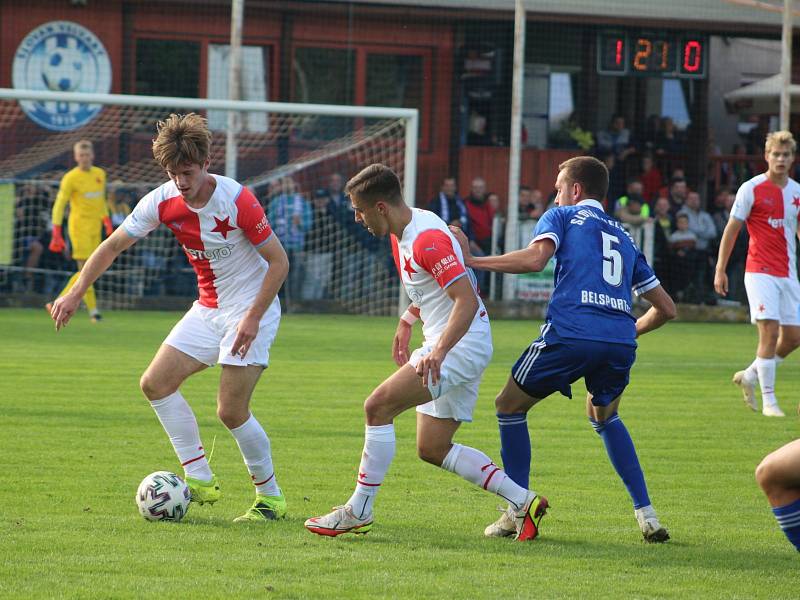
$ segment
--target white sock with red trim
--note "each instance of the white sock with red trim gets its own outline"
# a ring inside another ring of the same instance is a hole
[[[777,401],[774,390],[775,380],[776,363],[774,358],[767,358],[757,357],[755,362],[757,366],[759,384],[760,384],[763,405],[769,405],[773,406],[777,405]]]
[[[394,424],[377,426],[365,426],[365,441],[358,473],[356,489],[347,503],[352,509],[356,517],[363,518],[371,515],[375,497],[395,455],[396,442]]]
[[[505,499],[518,510],[523,507],[527,498],[528,491],[515,483],[503,470],[496,466],[490,458],[482,452],[476,449],[458,444],[453,444],[452,448],[443,461],[442,468],[454,473],[471,482]]]
[[[195,416],[193,412],[179,390],[164,398],[150,402],[170,440],[181,464],[184,469],[186,476],[205,481],[210,481],[213,475],[206,458],[204,449],[200,439],[199,430]]]
[[[239,447],[257,494],[268,496],[280,496],[281,492],[276,480],[271,454],[271,446],[268,436],[256,418],[251,414],[248,420],[240,426],[230,430]]]

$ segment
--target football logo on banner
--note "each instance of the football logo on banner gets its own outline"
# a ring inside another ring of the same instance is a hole
[[[90,31],[81,25],[68,21],[53,21],[44,24],[31,31],[22,41],[16,51],[13,62],[12,84],[14,88],[42,91],[100,93],[110,92],[112,71],[107,51],[101,41]],[[100,104],[52,101],[21,101],[20,105],[30,119],[49,130],[66,131],[78,128],[91,121],[103,109]]]

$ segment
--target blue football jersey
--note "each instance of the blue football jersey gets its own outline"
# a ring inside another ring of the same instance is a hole
[[[576,205],[559,207],[548,210],[541,218],[535,228],[533,241],[548,238],[556,244],[554,282],[554,291],[548,307],[547,318],[559,336],[569,338],[586,339],[636,345],[635,318],[631,313],[632,293],[639,295],[656,287],[660,283],[645,258],[621,223],[605,214],[600,204],[594,200],[585,200]]]

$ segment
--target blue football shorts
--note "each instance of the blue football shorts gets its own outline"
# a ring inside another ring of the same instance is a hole
[[[523,391],[532,397],[542,399],[557,391],[566,397],[572,398],[571,384],[584,377],[587,390],[592,396],[592,403],[596,406],[606,406],[622,394],[629,381],[629,374],[635,360],[636,346],[592,340],[564,338],[557,335],[550,324],[546,323],[542,328],[541,335],[522,354],[512,368],[511,377]]]

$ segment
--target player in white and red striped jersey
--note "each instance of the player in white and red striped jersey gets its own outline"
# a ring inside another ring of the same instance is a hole
[[[372,527],[374,499],[395,454],[394,417],[414,406],[417,412],[417,447],[419,458],[454,473],[508,500],[515,508],[517,540],[531,540],[537,536],[539,521],[547,509],[547,500],[515,483],[481,451],[451,442],[461,422],[471,421],[481,377],[492,356],[491,333],[487,313],[478,295],[473,272],[465,268],[461,249],[444,221],[429,211],[410,208],[404,203],[397,175],[385,165],[373,164],[364,169],[346,184],[356,219],[376,237],[391,236],[396,265],[412,306],[399,320],[393,343],[392,355],[399,369],[372,392],[365,402],[366,423],[365,442],[354,492],[347,502],[325,515],[308,519],[305,523],[306,528],[319,535],[336,536],[346,533],[366,534]],[[423,322],[424,344],[409,355],[409,344],[413,322],[420,318]]]
[[[745,272],[745,285],[750,306],[751,321],[757,325],[759,336],[756,358],[749,367],[734,374],[733,382],[741,387],[745,401],[754,411],[759,410],[755,395],[755,384],[760,383],[762,402],[762,413],[767,416],[785,416],[778,404],[774,391],[776,366],[800,344],[800,288],[796,268],[796,240],[800,215],[800,184],[788,176],[795,159],[796,143],[790,131],[779,131],[766,135],[765,158],[768,170],[741,185],[721,239],[715,277],[715,290],[724,297],[728,291],[726,268],[734,243],[744,222],[750,236]]]
[[[286,502],[275,478],[269,438],[250,411],[250,399],[260,375],[269,362],[269,350],[280,322],[280,305],[276,297],[288,271],[288,260],[281,244],[272,231],[263,210],[253,194],[235,180],[207,173],[211,136],[205,119],[195,114],[173,115],[158,124],[158,135],[153,144],[153,153],[171,180],[146,195],[118,229],[93,252],[73,289],[54,303],[52,314],[57,330],[68,323],[87,287],[109,268],[118,255],[163,223],[174,233],[197,274],[199,298],[169,334],[142,377],[140,385],[166,431],[183,468],[195,503],[215,503],[221,495],[217,479],[210,469],[194,413],[178,389],[187,377],[218,362],[222,365],[217,414],[236,439],[256,491],[256,502],[238,521],[274,519],[285,516]]]

